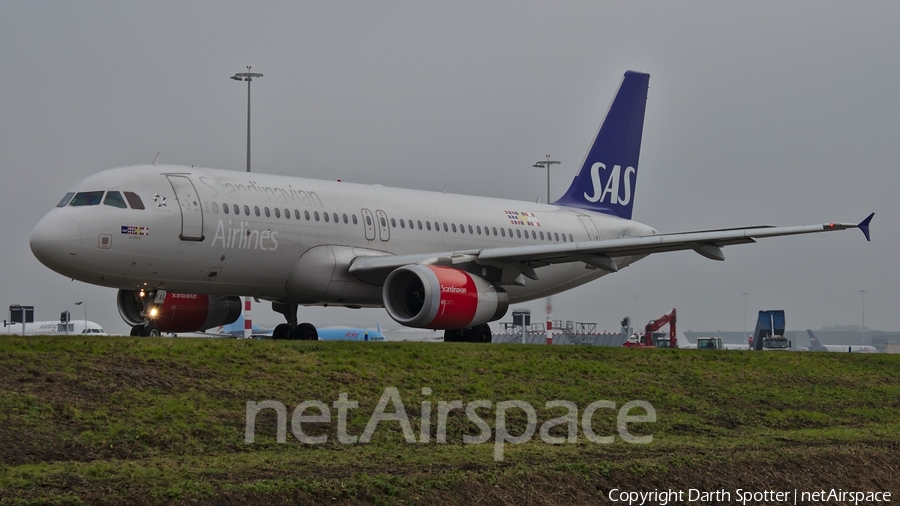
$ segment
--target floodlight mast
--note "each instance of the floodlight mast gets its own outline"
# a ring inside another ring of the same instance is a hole
[[[248,108],[247,117],[247,173],[251,172],[251,145],[250,140],[251,130],[250,126],[251,110],[251,81],[255,78],[259,78],[263,77],[263,74],[250,72],[251,66],[247,66],[247,72],[241,73],[236,73],[231,79],[239,81],[246,81],[248,85],[248,99],[247,104]]]
[[[534,164],[533,167],[538,168],[546,167],[547,173],[547,197],[546,204],[550,204],[550,169],[551,165],[561,164],[559,161],[550,161],[550,154],[546,155],[547,161],[539,161]]]

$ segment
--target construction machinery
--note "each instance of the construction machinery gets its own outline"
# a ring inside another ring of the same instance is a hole
[[[643,334],[633,334],[624,345],[628,347],[645,348],[677,348],[676,329],[676,309],[673,308],[670,312],[655,320],[651,320],[645,327]],[[667,324],[669,325],[669,332],[667,337],[665,334],[654,336],[657,331]]]

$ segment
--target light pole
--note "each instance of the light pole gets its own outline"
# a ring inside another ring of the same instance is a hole
[[[744,324],[742,340],[747,338],[747,302],[748,292],[743,292],[742,294],[744,298]]]
[[[539,161],[534,164],[533,167],[538,168],[546,167],[547,173],[547,197],[546,204],[550,205],[550,169],[551,165],[561,164],[559,161],[550,161],[550,154],[546,155],[547,161]],[[548,296],[546,301],[547,323],[546,329],[547,335],[546,337],[548,342],[552,342],[552,304],[551,297]]]
[[[862,312],[862,325],[864,331],[865,325],[865,295],[867,292],[867,290],[859,290],[860,294],[861,294]]]
[[[251,113],[250,102],[250,85],[253,78],[260,78],[264,75],[260,73],[250,73],[251,66],[247,66],[247,72],[241,73],[236,73],[231,79],[239,81],[246,81],[248,85],[248,102],[247,125],[247,172],[251,172],[251,165],[250,161],[251,157],[250,140],[250,111]]]
[[[546,203],[549,204],[550,202],[550,169],[551,165],[561,164],[559,161],[550,161],[550,154],[546,155],[547,161],[539,161],[534,164],[533,167],[538,168],[546,167],[547,173],[547,199]]]
[[[84,329],[86,332],[87,328],[87,316],[86,318],[87,310],[87,306],[85,302],[81,301],[78,301],[73,304],[78,305],[83,305],[84,307]]]

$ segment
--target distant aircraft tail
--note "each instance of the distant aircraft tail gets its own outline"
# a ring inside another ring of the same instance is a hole
[[[649,79],[649,74],[627,71],[604,119],[578,173],[566,193],[553,204],[605,213],[631,220]]]
[[[819,342],[812,330],[808,329],[807,330],[810,342],[810,351],[827,351],[827,348]]]

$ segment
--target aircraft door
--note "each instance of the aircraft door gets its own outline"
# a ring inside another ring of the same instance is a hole
[[[375,240],[375,219],[372,213],[369,209],[361,209],[362,218],[365,229],[365,233],[366,239],[370,241]]]
[[[381,210],[376,210],[376,214],[379,227],[379,236],[381,240],[387,242],[390,238],[390,230],[387,217],[385,212]]]
[[[186,241],[203,241],[203,215],[201,209],[200,200],[195,188],[189,177],[178,175],[168,175],[166,176],[172,187],[178,203],[182,218],[182,229],[179,238]]]
[[[590,240],[598,240],[600,239],[598,231],[595,225],[590,217],[586,215],[579,214],[578,217],[582,222],[586,230]]]

